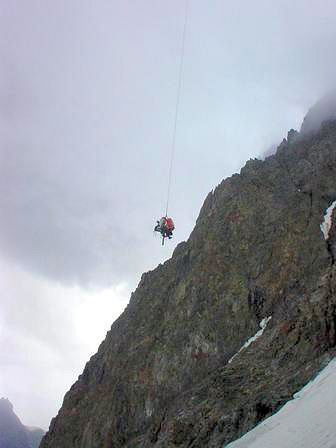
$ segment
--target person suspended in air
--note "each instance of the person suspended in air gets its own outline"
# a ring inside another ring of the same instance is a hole
[[[160,232],[162,236],[163,240],[162,244],[164,244],[164,239],[167,238],[171,239],[173,235],[173,231],[175,228],[172,218],[166,217],[162,217],[157,223],[154,229],[154,231]]]
[[[182,43],[179,68],[177,90],[177,94],[176,98],[172,137],[172,143],[169,160],[169,164],[167,198],[165,216],[159,220],[154,228],[154,232],[160,232],[162,239],[162,245],[164,245],[165,238],[172,239],[174,228],[175,228],[173,220],[167,216],[170,197],[170,193],[173,174],[173,166],[175,149],[176,149],[178,122],[181,96],[182,92],[182,79],[184,63],[185,47],[187,26],[190,0],[185,0],[185,10],[184,23],[182,37]]]

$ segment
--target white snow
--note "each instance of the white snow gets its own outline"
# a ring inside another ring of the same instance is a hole
[[[275,414],[264,421],[244,436],[236,441],[225,446],[225,448],[336,448],[336,426],[335,422],[336,408],[336,358],[334,358],[320,373],[314,380],[309,383],[295,395],[294,399],[290,401]]]
[[[336,201],[334,201],[331,205],[326,211],[324,216],[324,220],[322,224],[321,222],[320,228],[324,236],[324,237],[326,241],[329,237],[329,233],[331,228],[332,222],[332,213],[336,206]],[[335,446],[336,448],[336,443]]]
[[[271,318],[271,316],[268,317],[263,319],[262,320],[259,324],[260,328],[260,329],[255,335],[245,342],[243,346],[240,348],[238,352],[229,359],[228,363],[231,363],[236,356],[243,350],[248,347],[251,343],[255,341],[262,336],[263,333],[268,323]]]

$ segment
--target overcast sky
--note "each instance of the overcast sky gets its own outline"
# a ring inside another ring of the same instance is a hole
[[[206,194],[224,178],[239,170],[247,159],[261,156],[271,146],[280,142],[290,128],[299,128],[307,109],[332,86],[335,79],[336,6],[333,0],[279,0],[275,2],[256,0],[190,0],[181,101],[180,105],[170,211],[176,223],[175,239],[162,248],[152,231],[155,221],[164,213],[185,3],[180,0],[1,0],[0,5],[0,214],[0,396],[8,397],[25,424],[48,427],[50,418],[56,414],[65,393],[96,349],[113,321],[124,308],[143,271],[151,269],[169,256],[177,243],[188,237]]]

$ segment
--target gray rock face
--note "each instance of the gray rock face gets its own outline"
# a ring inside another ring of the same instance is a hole
[[[37,448],[44,434],[44,431],[38,428],[28,428],[24,426],[14,412],[13,406],[8,399],[0,398],[0,448]]]
[[[41,444],[41,448],[198,447],[220,447],[238,437],[278,409],[333,356],[336,343],[336,276],[335,253],[336,241],[335,212],[328,238],[324,239],[320,227],[325,211],[336,198],[336,122],[327,122],[316,134],[306,137],[293,132],[282,143],[275,154],[264,161],[250,160],[239,174],[225,180],[206,199],[189,240],[179,245],[169,261],[143,276],[124,313],[114,324],[98,351],[87,364],[83,373],[65,396],[63,405]],[[258,332],[261,319],[272,316],[262,335],[244,349],[240,350],[244,343]]]

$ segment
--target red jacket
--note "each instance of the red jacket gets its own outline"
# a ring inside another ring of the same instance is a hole
[[[168,230],[173,231],[175,227],[174,226],[173,220],[170,218],[166,218],[166,226]]]

